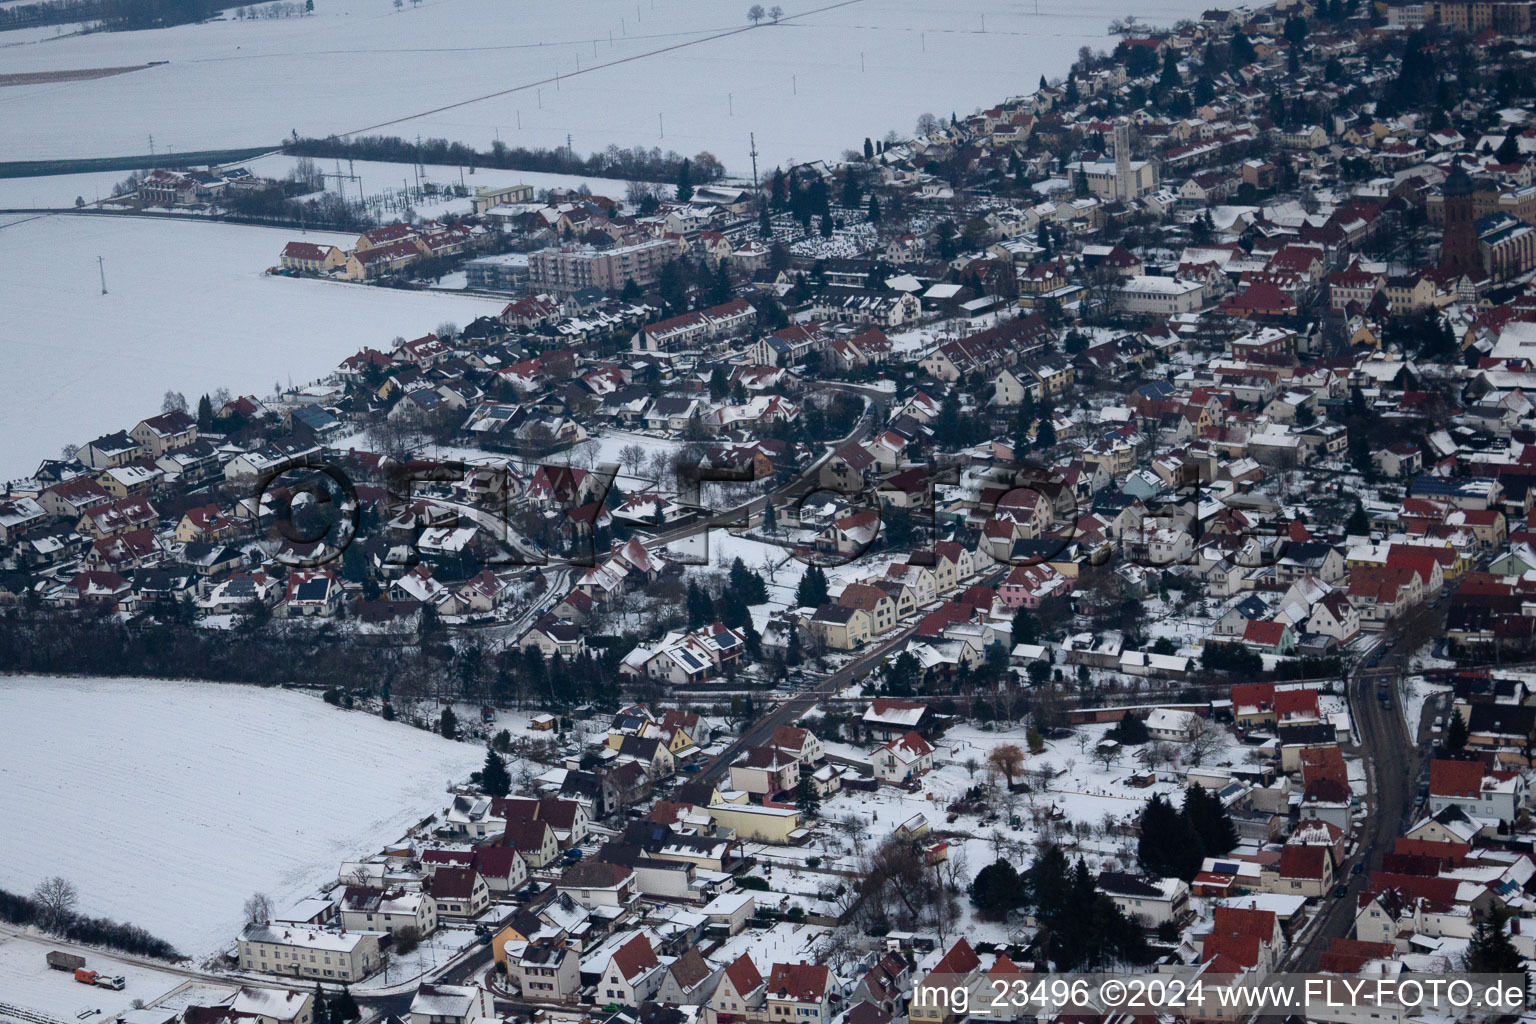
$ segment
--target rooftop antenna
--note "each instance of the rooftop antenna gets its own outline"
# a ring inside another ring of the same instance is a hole
[[[98,255],[98,266],[101,284],[101,294],[104,295],[108,294],[104,273],[104,258]]]
[[[755,192],[758,187],[758,179],[757,160],[758,152],[755,145],[755,133],[749,133],[750,147],[750,155],[752,160],[753,174],[753,186]]]

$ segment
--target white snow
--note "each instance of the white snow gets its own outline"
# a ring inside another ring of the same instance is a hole
[[[277,906],[286,906],[332,880],[342,860],[372,853],[445,804],[447,783],[467,776],[484,758],[480,748],[357,712],[342,712],[300,692],[225,684],[144,680],[17,677],[0,680],[0,720],[6,721],[7,753],[0,772],[0,887],[26,893],[43,877],[62,874],[78,887],[81,913],[133,922],[196,957],[231,946],[241,924],[243,901],[254,891],[266,891]]]
[[[0,428],[7,441],[0,459],[0,478],[29,474],[41,458],[56,457],[65,443],[81,444],[159,412],[166,389],[183,392],[190,403],[221,386],[238,393],[270,394],[273,383],[304,382],[330,372],[342,359],[366,345],[386,349],[394,336],[419,337],[446,319],[462,325],[479,315],[499,313],[500,302],[433,292],[414,292],[264,275],[290,238],[350,244],[356,237],[211,223],[124,217],[62,215],[27,219],[0,227],[0,245],[13,254],[25,254],[25,270],[0,279],[0,305],[8,320],[0,344],[9,383]],[[104,256],[108,294],[101,295],[96,256]]]
[[[426,2],[397,11],[385,0],[318,0],[313,17],[214,22],[153,31],[76,35],[7,33],[7,71],[24,72],[169,63],[104,79],[7,88],[7,159],[144,154],[153,135],[157,152],[276,145],[293,131],[309,136],[356,132],[447,138],[488,148],[495,136],[511,146],[571,147],[583,155],[612,145],[712,152],[735,174],[751,172],[749,133],[755,133],[760,169],[797,159],[831,158],[889,130],[909,133],[920,113],[965,113],[1033,88],[1041,74],[1063,76],[1080,45],[1111,49],[1105,26],[1126,11],[1115,2],[1018,4],[1003,0],[809,0],[787,3],[785,23],[748,28],[745,6],[678,1],[570,0]],[[1135,12],[1147,23],[1168,26],[1203,9],[1195,0],[1155,0]]]
[[[181,975],[115,959],[91,949],[63,946],[44,937],[34,937],[4,929],[0,931],[0,1001],[65,1020],[73,1020],[84,1010],[98,1011],[77,1018],[86,1024],[107,1020],[132,1008],[135,1000],[151,1003],[187,981]],[[44,957],[51,949],[64,949],[85,957],[88,968],[123,977],[126,983],[122,991],[87,986],[74,980],[73,973],[48,968]]]

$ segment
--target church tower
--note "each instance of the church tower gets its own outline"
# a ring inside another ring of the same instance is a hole
[[[1480,280],[1484,274],[1474,220],[1474,185],[1466,170],[1457,161],[1443,186],[1444,220],[1440,265],[1441,269],[1460,275],[1465,273],[1473,280]]]
[[[1132,198],[1135,191],[1131,176],[1130,127],[1128,122],[1122,121],[1114,125],[1113,138],[1115,165],[1115,196],[1121,203],[1128,203]]]

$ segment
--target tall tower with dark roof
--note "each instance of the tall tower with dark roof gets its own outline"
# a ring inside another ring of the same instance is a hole
[[[1474,187],[1471,177],[1457,161],[1442,188],[1444,207],[1444,228],[1441,251],[1440,268],[1458,274],[1466,274],[1476,281],[1484,275],[1475,226]]]

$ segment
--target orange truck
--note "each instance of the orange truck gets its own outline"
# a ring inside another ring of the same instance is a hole
[[[125,979],[120,976],[105,975],[93,970],[78,966],[74,971],[74,979],[79,983],[121,991],[125,986]]]

